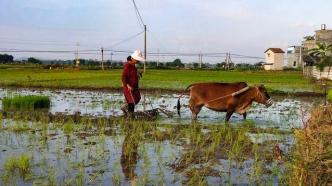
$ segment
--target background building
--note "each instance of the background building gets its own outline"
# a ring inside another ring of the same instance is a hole
[[[265,59],[266,63],[264,65],[264,69],[267,70],[283,70],[284,62],[284,53],[285,53],[282,49],[278,48],[269,48],[264,52],[265,54]]]
[[[307,49],[304,47],[301,48],[301,46],[292,46],[287,49],[287,65],[285,65],[289,68],[298,68],[303,67],[303,54],[305,54],[307,53]]]

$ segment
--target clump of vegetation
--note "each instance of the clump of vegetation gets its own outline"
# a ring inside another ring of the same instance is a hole
[[[31,169],[30,166],[31,158],[30,156],[26,154],[23,154],[17,157],[12,157],[8,158],[4,164],[5,175],[14,175],[17,170],[24,179],[28,174],[29,174]]]
[[[50,107],[50,101],[49,97],[45,96],[41,96],[30,95],[26,96],[16,96],[9,98],[4,98],[3,101],[3,110],[29,110],[42,109],[46,109]]]
[[[319,107],[315,109],[312,113],[311,118],[305,125],[303,129],[295,130],[294,136],[295,136],[297,142],[292,152],[293,160],[290,171],[289,185],[327,185],[332,182],[332,113],[332,105],[329,105],[326,109]]]
[[[332,89],[328,91],[327,99],[330,101],[332,101]]]
[[[67,123],[63,125],[63,132],[67,135],[68,135],[74,131],[74,127],[72,123]]]

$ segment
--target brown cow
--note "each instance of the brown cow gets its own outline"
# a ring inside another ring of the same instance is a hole
[[[189,106],[192,113],[192,119],[197,119],[197,116],[203,106],[215,111],[222,112],[227,112],[225,120],[227,123],[234,112],[244,115],[243,118],[246,119],[247,111],[250,107],[253,101],[269,106],[273,103],[265,88],[262,84],[261,86],[250,87],[244,82],[240,82],[238,83],[199,83],[193,84],[187,87],[186,90],[190,90]],[[180,97],[178,103],[178,113],[180,116]]]

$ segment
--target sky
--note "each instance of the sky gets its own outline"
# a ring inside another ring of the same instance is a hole
[[[147,26],[147,52],[198,53],[229,53],[251,56],[264,57],[264,51],[270,47],[279,47],[286,51],[288,46],[299,45],[303,37],[307,35],[313,35],[315,30],[320,29],[320,24],[326,24],[328,28],[332,28],[332,0],[281,0],[277,1],[267,0],[173,0],[136,0],[137,6],[144,22]],[[106,49],[132,51],[136,49],[144,50],[144,34],[139,35],[131,40],[114,45],[143,31],[143,27],[139,24],[132,0],[0,0],[0,50],[12,49],[31,50],[66,50],[75,51],[79,42],[79,50],[100,50],[101,46]],[[15,58],[27,57],[31,56],[43,59],[75,59],[75,53],[69,53],[12,53]],[[198,60],[198,56],[189,57],[177,56],[172,57],[154,56],[148,56],[148,59],[153,60],[167,61],[177,57],[189,62]],[[81,52],[80,58],[100,59],[101,55],[97,51],[92,54]],[[104,59],[123,60],[127,54],[111,56],[111,52],[107,51]],[[211,58],[203,56],[203,62],[223,62],[224,57],[217,57]],[[235,62],[249,62],[253,59],[231,58]]]

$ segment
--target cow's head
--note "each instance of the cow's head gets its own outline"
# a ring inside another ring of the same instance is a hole
[[[268,93],[267,92],[266,87],[265,89],[264,85],[262,85],[254,87],[256,88],[256,92],[255,101],[259,103],[263,104],[267,107],[271,106],[273,103],[273,102]]]

